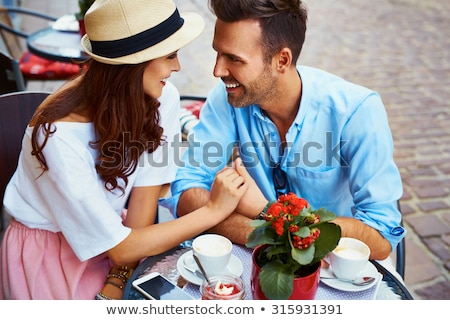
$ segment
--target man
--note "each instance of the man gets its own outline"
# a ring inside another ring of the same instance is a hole
[[[185,166],[180,168],[172,187],[172,197],[167,204],[179,217],[206,203],[215,173],[227,164],[236,143],[240,156],[250,175],[244,178],[252,183],[232,216],[209,231],[225,235],[236,243],[244,244],[251,229],[249,222],[261,212],[269,200],[274,200],[279,194],[293,192],[306,199],[314,209],[324,207],[340,216],[335,221],[342,228],[342,236],[358,238],[368,244],[371,250],[371,259],[386,259],[407,232],[400,226],[401,216],[396,204],[402,193],[401,177],[393,159],[393,141],[383,103],[377,93],[320,70],[296,65],[305,37],[307,12],[300,0],[210,0],[210,5],[217,18],[212,48],[218,53],[213,74],[223,80],[212,89],[202,110],[200,122],[192,131],[189,148],[184,157]]]

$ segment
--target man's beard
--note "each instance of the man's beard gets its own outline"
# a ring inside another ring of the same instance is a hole
[[[276,79],[270,73],[269,68],[266,68],[256,79],[250,82],[246,86],[241,85],[239,88],[241,89],[239,94],[228,94],[228,102],[234,107],[239,108],[254,104],[260,105],[267,101],[271,101],[276,95],[277,90],[276,85]]]

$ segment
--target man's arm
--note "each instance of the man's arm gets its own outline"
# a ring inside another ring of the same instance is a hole
[[[228,218],[209,230],[209,232],[221,234],[230,239],[233,243],[245,245],[247,235],[254,229],[249,224],[251,219],[237,213],[233,213]],[[201,188],[193,188],[183,192],[180,197],[178,202],[177,213],[180,216],[186,215],[207,203],[209,198],[209,191]]]
[[[234,243],[242,245],[246,244],[247,235],[254,229],[248,224],[253,220],[242,215],[237,213],[232,213],[228,218],[209,230],[211,232],[221,234],[228,238]]]
[[[180,196],[178,201],[177,212],[177,216],[183,216],[197,209],[202,206],[206,205],[209,199],[209,191],[202,188],[192,188],[183,192]]]
[[[371,91],[362,101],[357,103],[357,108],[346,123],[340,137],[340,141],[349,141],[342,149],[341,154],[349,166],[349,185],[354,204],[353,218],[339,218],[335,221],[342,226],[343,236],[358,238],[366,243],[371,248],[371,259],[386,259],[404,235],[405,230],[401,226],[401,214],[396,207],[397,200],[401,197],[403,189],[400,173],[394,161],[393,154],[394,147],[386,111],[380,96]]]
[[[359,220],[354,218],[344,217],[339,217],[332,221],[341,226],[342,233],[342,237],[347,237],[356,238],[362,241],[368,245],[371,251],[370,259],[375,260],[382,260],[386,259],[389,255],[391,251],[391,247],[390,242],[385,239],[378,231]]]
[[[249,174],[242,163],[242,159],[238,158],[235,161],[235,167],[238,172],[245,180],[248,185],[248,189],[242,197],[234,213],[217,225],[209,230],[211,232],[221,234],[230,239],[233,243],[245,245],[247,236],[253,229],[249,224],[264,208],[268,202],[253,179]],[[178,202],[177,213],[180,216],[187,214],[206,204],[209,199],[209,191],[202,188],[192,188],[185,191],[181,194]]]

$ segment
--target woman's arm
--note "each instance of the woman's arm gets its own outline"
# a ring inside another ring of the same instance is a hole
[[[104,289],[97,295],[101,298],[108,298],[119,299],[131,273],[126,271],[135,267],[138,261],[144,257],[157,254],[174,247],[181,242],[194,236],[210,228],[224,219],[232,212],[247,189],[245,181],[234,169],[226,168],[217,174],[211,193],[210,201],[204,206],[184,217],[160,224],[153,224],[156,214],[157,203],[162,187],[142,187],[134,189],[130,198],[129,207],[126,222],[132,229],[128,237],[116,246],[108,251],[107,253],[115,265],[106,278]],[[120,275],[126,273],[126,278]]]
[[[125,225],[133,229],[148,226],[154,224],[157,214],[158,201],[162,186],[152,186],[148,187],[137,187],[133,188],[130,195],[125,223]]]
[[[127,265],[148,256],[158,254],[176,246],[181,242],[193,237],[206,230],[207,230],[228,217],[233,211],[237,205],[241,197],[247,191],[247,184],[244,179],[233,169],[229,168],[225,168],[217,174],[213,185],[208,203],[204,206],[194,211],[190,214],[168,222],[143,227],[133,228],[128,237],[116,246],[107,252],[108,256],[118,265]],[[147,199],[144,201],[151,201]]]
[[[164,186],[151,186],[149,187],[136,187],[132,189],[129,199],[124,224],[133,229],[142,228],[154,224],[157,213],[158,199]],[[137,266],[139,260],[137,260],[123,265],[115,265],[110,271],[105,280],[104,286],[101,292],[105,296],[114,299],[120,299],[123,294],[123,290],[128,280],[120,276],[121,271],[127,275],[131,275],[132,270]],[[126,270],[130,270],[129,274]]]
[[[227,237],[234,243],[244,245],[248,234],[253,230],[249,223],[262,211],[268,202],[253,179],[247,171],[240,158],[235,159],[235,168],[245,180],[248,186],[247,190],[243,195],[234,213],[220,223],[209,229],[210,232],[221,234]],[[206,204],[209,198],[209,191],[202,188],[194,188],[186,190],[182,193],[178,202],[177,212],[179,216],[183,216]]]

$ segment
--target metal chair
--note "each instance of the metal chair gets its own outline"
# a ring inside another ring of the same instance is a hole
[[[7,50],[10,57],[17,61],[26,84],[26,80],[65,80],[79,73],[81,69],[80,64],[74,63],[68,63],[49,60],[35,55],[24,49],[24,43],[30,34],[23,31],[14,20],[11,16],[13,14],[17,17],[24,18],[42,20],[48,23],[56,22],[57,18],[43,13],[28,9],[15,7],[10,7],[0,6],[0,35]]]
[[[396,270],[400,275],[404,280],[405,275],[406,261],[406,249],[405,238],[403,238],[396,248]],[[398,210],[401,212],[400,200],[398,200],[397,203]],[[403,222],[401,222],[402,227],[403,226]]]
[[[21,148],[22,139],[26,128],[36,109],[50,93],[46,92],[22,91],[0,95],[0,159],[2,159],[2,164],[0,167],[0,192],[1,196],[0,217],[0,230],[4,230],[3,198],[6,186],[11,178],[17,167],[17,163]]]
[[[26,90],[25,89],[25,82],[22,74],[20,68],[18,61],[13,58],[6,53],[0,50],[0,94]]]
[[[181,97],[180,95],[181,105],[180,122],[182,135],[182,139],[185,141],[187,140],[187,136],[190,130],[198,123],[200,111],[203,105],[206,100],[206,97],[198,96],[182,95]]]

